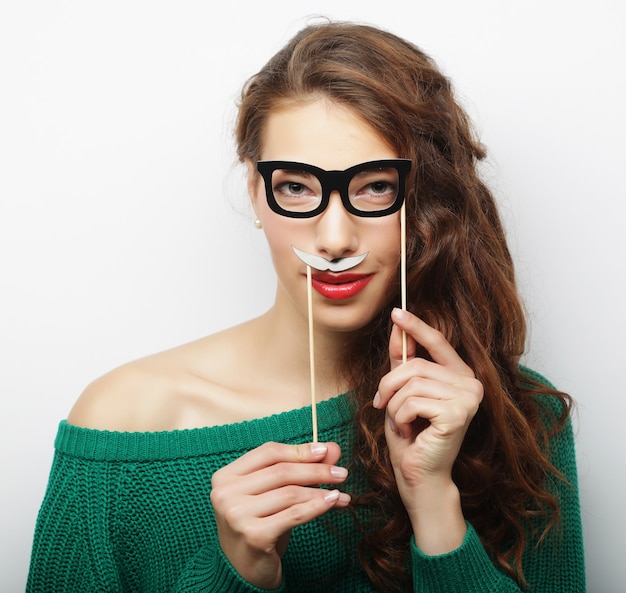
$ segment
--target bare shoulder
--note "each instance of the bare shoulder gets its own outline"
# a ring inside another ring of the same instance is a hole
[[[222,401],[232,402],[238,400],[231,385],[231,377],[236,377],[233,367],[231,352],[235,350],[233,343],[239,342],[240,330],[234,328],[205,338],[133,361],[116,368],[89,384],[80,396],[71,410],[67,420],[72,425],[100,430],[128,432],[141,432],[171,430],[227,423],[238,419],[233,411],[225,410]]]
[[[143,418],[141,422],[137,422],[141,409],[149,407],[149,398],[156,402],[160,399],[158,394],[166,388],[164,378],[150,372],[150,365],[144,359],[128,363],[115,369],[100,377],[87,386],[74,405],[67,419],[69,423],[77,426],[102,430],[125,431],[141,430],[141,424],[149,425],[148,419]]]

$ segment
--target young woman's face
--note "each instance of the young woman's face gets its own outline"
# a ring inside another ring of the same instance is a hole
[[[388,301],[392,283],[396,285],[400,252],[400,225],[398,212],[380,217],[361,217],[350,213],[345,209],[338,192],[333,191],[327,209],[313,218],[291,218],[276,213],[268,206],[263,178],[256,172],[256,163],[248,163],[248,184],[254,210],[261,222],[268,241],[278,278],[277,305],[306,319],[307,313],[307,266],[293,251],[292,246],[304,252],[330,260],[368,254],[362,262],[345,272],[320,272],[313,269],[313,315],[317,329],[331,331],[353,331],[367,324]],[[319,100],[306,104],[288,107],[274,112],[267,119],[262,140],[261,160],[303,162],[327,170],[343,170],[363,162],[399,158],[398,154],[376,130],[349,108],[324,100]],[[288,192],[301,192],[297,184],[288,186]],[[373,186],[377,192],[383,186]]]

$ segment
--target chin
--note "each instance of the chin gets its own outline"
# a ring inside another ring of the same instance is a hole
[[[382,307],[373,310],[365,311],[361,308],[347,306],[339,307],[336,306],[322,312],[318,310],[317,315],[314,308],[314,324],[318,330],[340,333],[358,333],[380,314]]]

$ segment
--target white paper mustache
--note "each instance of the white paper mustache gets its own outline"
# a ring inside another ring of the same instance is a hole
[[[292,249],[298,258],[312,268],[321,271],[342,272],[357,266],[367,257],[369,252],[355,256],[329,260],[321,256],[314,255],[300,250],[292,245]]]

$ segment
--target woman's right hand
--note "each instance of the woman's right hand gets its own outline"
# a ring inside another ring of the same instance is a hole
[[[211,500],[215,512],[219,540],[222,550],[237,572],[248,582],[262,589],[275,589],[282,583],[282,557],[286,551],[292,529],[322,515],[332,508],[346,507],[350,501],[350,496],[339,491],[319,488],[320,484],[340,484],[346,479],[347,471],[334,465],[340,458],[340,449],[336,443],[316,443],[295,445],[266,442],[213,474]]]

